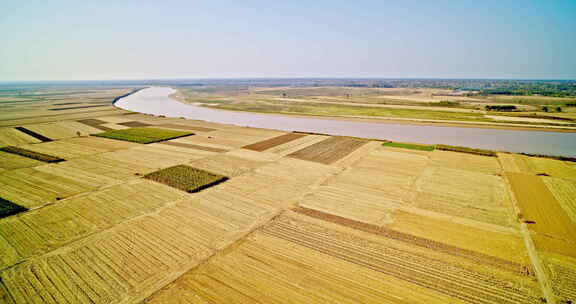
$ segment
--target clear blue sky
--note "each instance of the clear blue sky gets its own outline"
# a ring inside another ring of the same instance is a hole
[[[128,0],[70,1],[48,0],[30,1],[0,0],[0,81],[161,78],[288,77],[363,77],[550,78],[576,79],[576,0],[524,0],[384,1],[295,0],[285,1],[176,1]]]

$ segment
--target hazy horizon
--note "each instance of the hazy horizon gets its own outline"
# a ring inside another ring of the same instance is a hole
[[[230,1],[205,2],[165,1],[160,4],[152,1],[126,2],[103,1],[89,3],[64,1],[34,1],[0,4],[0,82],[37,81],[99,81],[193,79],[318,78],[335,79],[490,79],[557,80],[575,80],[576,74],[576,1],[434,1],[404,1],[400,3],[376,1],[330,1],[275,3],[259,1],[238,2]]]

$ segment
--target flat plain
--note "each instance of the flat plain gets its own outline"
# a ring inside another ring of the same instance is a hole
[[[65,159],[57,163],[48,163],[14,153],[0,152],[0,303],[545,303],[575,303],[576,295],[576,166],[571,162],[506,153],[489,156],[440,150],[407,143],[384,144],[380,141],[315,134],[293,133],[131,113],[108,105],[91,107],[97,97],[100,103],[126,93],[129,89],[104,89],[85,92],[75,87],[48,101],[11,105],[9,114],[0,114],[0,146],[12,146]],[[134,128],[171,130],[187,136],[147,144],[93,136],[116,129],[130,133]],[[19,126],[50,139],[45,142],[20,130]],[[201,187],[194,193],[185,192],[191,187]],[[224,182],[214,182],[223,176],[229,178]],[[177,172],[170,168],[187,168]]]

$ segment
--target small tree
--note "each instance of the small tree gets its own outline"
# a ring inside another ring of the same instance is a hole
[[[548,112],[548,110],[549,110],[547,106],[543,106],[542,109],[544,112]]]
[[[562,108],[561,107],[557,107],[556,110],[558,112],[562,112]]]

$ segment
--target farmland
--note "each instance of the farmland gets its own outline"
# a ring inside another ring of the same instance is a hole
[[[0,117],[0,149],[0,172],[0,303],[484,303],[565,303],[576,301],[576,230],[576,167],[572,162],[510,153],[489,153],[459,148],[434,149],[432,145],[385,142],[361,138],[278,131],[132,113],[113,107],[93,107],[96,97],[101,103],[129,90],[108,88],[60,92],[41,104],[10,107],[12,115]],[[305,89],[293,92],[296,99],[327,90],[321,88],[311,93]],[[32,155],[50,155],[63,161],[49,162],[33,159]],[[261,92],[279,97],[284,90]],[[40,135],[35,137],[17,128],[21,127]],[[419,95],[403,88],[402,94]],[[335,92],[330,97],[336,98],[345,91]],[[367,97],[379,98],[366,89]]]

